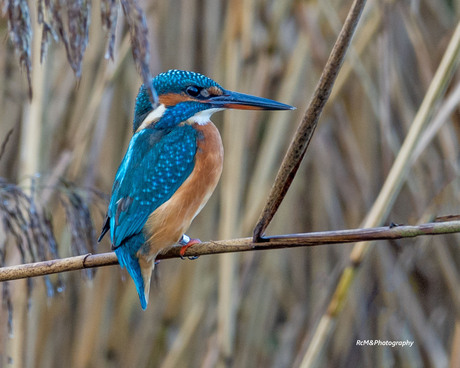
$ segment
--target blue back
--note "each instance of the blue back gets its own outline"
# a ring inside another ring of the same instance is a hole
[[[141,232],[150,214],[157,208],[169,199],[192,172],[195,162],[194,158],[196,151],[196,130],[189,125],[181,125],[169,130],[149,128],[144,129],[134,135],[124,158],[117,172],[112,191],[112,195],[108,211],[110,219],[110,227],[112,244],[116,247],[122,245],[124,240],[135,234]]]

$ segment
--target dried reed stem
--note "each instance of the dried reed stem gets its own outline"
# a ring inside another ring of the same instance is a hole
[[[266,250],[335,244],[342,244],[367,241],[409,238],[418,236],[447,234],[460,232],[460,219],[451,221],[433,222],[417,225],[394,225],[381,227],[307,233],[280,235],[267,237],[264,243],[253,242],[251,237],[235,239],[203,242],[187,249],[186,257],[196,257],[204,255],[260,250]],[[0,282],[82,269],[113,265],[118,263],[115,253],[111,252],[93,255],[89,254],[47,261],[0,268]],[[180,247],[171,247],[158,256],[158,260],[180,257]]]

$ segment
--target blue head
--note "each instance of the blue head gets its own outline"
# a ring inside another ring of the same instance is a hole
[[[247,109],[282,110],[294,108],[271,100],[224,90],[218,83],[203,75],[195,72],[176,70],[170,70],[153,78],[152,82],[158,94],[160,106],[153,110],[146,88],[142,85],[136,99],[135,114],[133,124],[133,133],[154,123],[158,129],[172,127],[191,118],[199,122],[206,122],[212,113],[226,108]]]

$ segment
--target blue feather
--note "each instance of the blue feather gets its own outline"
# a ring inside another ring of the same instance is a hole
[[[193,85],[206,88],[213,86],[217,87],[222,90],[222,88],[218,83],[211,79],[201,74],[195,72],[179,70],[170,70],[160,74],[153,78],[152,82],[159,95],[167,93],[182,93],[186,86]]]
[[[170,129],[177,125],[177,122],[185,121],[195,115],[197,113],[209,109],[209,105],[205,103],[197,102],[183,102],[179,103],[174,106],[167,109],[160,120],[155,124],[155,128],[160,129]]]
[[[140,300],[143,311],[147,308],[147,301],[144,292],[144,283],[140,267],[136,253],[139,248],[145,241],[144,235],[141,232],[125,240],[124,244],[120,247],[115,250],[118,260],[122,268],[126,268],[128,272],[134,281]]]

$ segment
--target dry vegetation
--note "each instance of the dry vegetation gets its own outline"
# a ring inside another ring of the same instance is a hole
[[[163,260],[157,268],[157,283],[146,312],[142,312],[130,277],[117,267],[105,267],[93,272],[74,272],[1,284],[3,307],[0,312],[0,366],[35,367],[191,367],[408,366],[458,366],[460,362],[460,288],[458,234],[376,242],[365,248],[353,248],[358,267],[348,279],[343,276],[354,245],[327,246],[206,256],[195,261]],[[114,175],[130,138],[134,99],[141,82],[131,52],[128,24],[140,19],[134,0],[121,1],[132,16],[126,18],[115,1],[78,2],[64,18],[57,17],[59,0],[38,2],[56,7],[37,10],[35,2],[2,0],[5,17],[0,18],[0,112],[0,262],[7,265],[108,250],[107,240],[93,250]],[[304,1],[274,1],[159,0],[139,3],[145,11],[151,57],[138,47],[139,67],[148,62],[153,75],[170,68],[197,70],[215,79],[226,88],[275,99],[299,107],[293,113],[229,111],[214,117],[223,137],[226,153],[224,174],[217,190],[188,233],[203,240],[250,237],[283,156],[308,103],[351,2],[338,0]],[[385,1],[368,1],[348,55],[302,165],[267,234],[281,234],[351,228],[370,223],[369,214],[417,114],[460,18],[460,5],[455,0]],[[427,121],[406,159],[408,172],[377,223],[422,223],[440,215],[459,214],[460,77],[456,72],[445,91],[427,112]],[[356,339],[414,340],[413,347],[356,347]],[[329,303],[340,281],[348,284],[344,308],[333,309]],[[33,28],[33,37],[9,37],[7,17],[17,19],[17,34]],[[45,62],[41,65],[42,33],[48,42]],[[30,42],[30,55],[13,50]],[[34,97],[29,101],[28,75]]]

